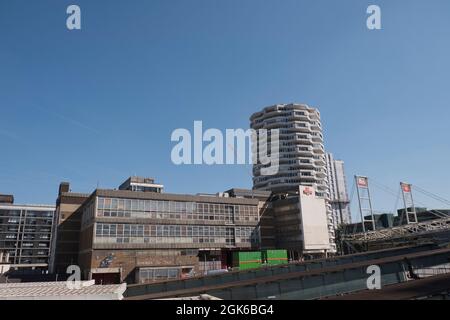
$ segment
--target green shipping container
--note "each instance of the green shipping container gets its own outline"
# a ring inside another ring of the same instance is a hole
[[[287,264],[288,262],[288,257],[287,250],[263,250],[262,252],[262,256],[263,262],[267,262],[267,264],[272,265]]]
[[[233,267],[238,267],[239,269],[240,270],[253,269],[261,267],[262,259],[261,252],[234,252],[233,255]]]

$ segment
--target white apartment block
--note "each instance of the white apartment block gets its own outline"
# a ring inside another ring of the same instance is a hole
[[[350,202],[348,192],[343,161],[334,159],[333,154],[327,153],[326,157],[327,161],[327,168],[329,185],[330,195],[330,200],[332,211],[334,226],[336,228],[342,224],[350,224],[351,222]]]
[[[259,112],[255,113],[250,117],[251,127],[258,135],[258,141],[260,141],[258,129],[279,129],[280,136],[279,155],[279,169],[277,174],[268,176],[261,175],[261,169],[270,165],[257,164],[253,166],[253,188],[257,190],[264,190],[276,193],[298,193],[299,185],[313,187],[317,197],[321,197],[327,200],[327,206],[328,228],[330,236],[330,243],[334,244],[334,223],[332,219],[331,206],[328,201],[330,196],[328,188],[326,160],[320,115],[320,111],[304,104],[279,104],[265,108]],[[270,137],[270,131],[267,136]]]

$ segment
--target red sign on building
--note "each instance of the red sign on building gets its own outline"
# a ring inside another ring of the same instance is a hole
[[[303,194],[307,196],[312,196],[314,192],[312,189],[313,188],[307,187],[305,187],[303,191]]]
[[[402,183],[401,187],[402,187],[403,192],[408,193],[412,192],[411,191],[411,185],[409,184]]]
[[[358,177],[357,182],[359,187],[368,187],[368,179],[364,177]]]

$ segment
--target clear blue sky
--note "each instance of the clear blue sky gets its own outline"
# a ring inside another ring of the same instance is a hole
[[[165,185],[167,192],[186,193],[222,191],[231,187],[251,187],[250,168],[245,166],[175,166],[170,161],[171,133],[175,128],[192,128],[194,120],[202,120],[207,128],[248,128],[251,113],[271,104],[295,102],[306,103],[320,108],[325,134],[326,149],[345,161],[349,178],[356,173],[367,175],[397,191],[399,180],[406,180],[450,199],[449,141],[450,99],[450,2],[446,0],[406,0],[386,1],[342,0],[338,1],[266,0],[172,0],[132,1],[42,0],[38,1],[0,0],[0,193],[13,193],[19,203],[54,203],[60,181],[71,181],[73,191],[90,192],[98,185],[106,188],[117,187],[128,175],[152,176]],[[67,5],[75,3],[82,9],[82,31],[68,31],[65,25]],[[366,9],[369,4],[378,4],[382,10],[382,31],[369,31],[366,27]],[[381,210],[393,210],[396,198],[374,189],[375,207]],[[424,199],[431,206],[444,206]]]

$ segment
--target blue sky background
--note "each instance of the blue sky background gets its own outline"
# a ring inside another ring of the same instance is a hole
[[[194,120],[202,120],[206,128],[248,128],[250,115],[263,107],[277,103],[301,102],[318,107],[322,114],[326,148],[345,161],[349,180],[354,173],[367,175],[397,191],[399,180],[405,180],[450,199],[449,142],[450,4],[448,0],[407,0],[385,1],[344,0],[336,1],[266,0],[174,0],[130,1],[42,0],[38,1],[0,0],[0,193],[13,193],[18,203],[54,203],[60,181],[71,181],[73,191],[90,192],[97,186],[109,188],[118,186],[127,176],[135,174],[154,177],[166,186],[166,191],[180,193],[217,192],[232,187],[251,187],[251,169],[245,166],[175,166],[170,161],[171,133],[176,128],[192,128]],[[67,5],[77,3],[82,9],[82,31],[68,31],[65,26]],[[369,31],[366,27],[366,9],[370,3],[381,5],[383,31]],[[393,210],[396,198],[379,189],[373,188],[375,209]],[[417,199],[432,207],[445,206],[416,195]]]

